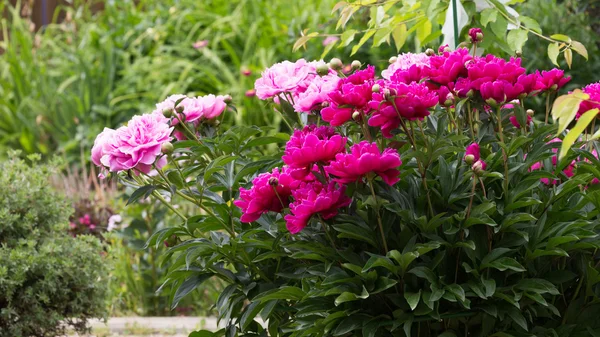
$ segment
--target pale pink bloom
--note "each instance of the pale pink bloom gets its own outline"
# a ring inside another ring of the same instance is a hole
[[[298,93],[294,99],[294,107],[297,112],[310,112],[324,102],[328,101],[330,93],[337,89],[338,83],[341,79],[335,74],[331,74],[324,76],[316,76],[304,92]]]
[[[415,65],[420,68],[429,67],[430,57],[423,53],[415,53],[417,54],[409,53],[404,53],[399,55],[398,54],[396,61],[390,65],[387,69],[382,71],[382,77],[389,80],[394,73],[398,70],[408,70],[411,66]]]

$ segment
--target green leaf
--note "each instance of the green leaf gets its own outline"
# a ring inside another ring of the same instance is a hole
[[[344,292],[336,298],[334,302],[335,306],[338,306],[343,303],[360,299],[365,299],[369,297],[369,294],[364,286],[361,294],[359,295],[349,292]]]
[[[552,38],[552,39],[568,43],[571,43],[571,38],[563,34],[554,34],[549,37]]]
[[[558,295],[560,294],[557,288],[550,282],[546,280],[542,279],[521,279],[515,287],[518,289],[531,292],[543,294],[544,293],[548,293],[552,295]]]
[[[250,324],[262,309],[266,306],[267,302],[251,302],[244,310],[244,312],[241,317],[239,323],[241,327],[242,331],[245,331]]]
[[[351,56],[355,54],[360,48],[363,45],[375,34],[377,30],[373,29],[369,29],[363,36],[356,45],[354,45],[351,51]]]
[[[343,47],[347,46],[353,41],[357,31],[353,29],[351,29],[343,32],[341,36],[341,41],[340,48]]]
[[[156,186],[154,185],[146,185],[139,188],[132,193],[126,204],[127,205],[128,205],[136,201],[141,198],[144,199],[148,197],[156,188]]]
[[[526,30],[520,29],[514,29],[509,32],[507,36],[507,42],[510,48],[511,48],[515,51],[521,51],[523,46],[527,40],[528,38],[528,33]]]
[[[564,138],[561,147],[559,156],[559,160],[563,158],[567,153],[576,140],[578,139],[589,125],[596,117],[600,109],[596,108],[586,112],[578,119],[576,124],[567,134]],[[579,107],[579,104],[576,105]]]
[[[496,260],[490,263],[483,265],[482,264],[482,268],[493,268],[501,271],[505,271],[509,269],[517,272],[521,272],[525,271],[525,270],[522,265],[518,263],[515,259],[507,257],[503,257]]]
[[[466,298],[464,290],[460,285],[456,284],[450,284],[452,285],[448,285],[444,288],[453,294],[462,302],[464,302]]]
[[[542,34],[542,30],[538,22],[532,18],[525,16],[521,15],[520,17],[519,15],[519,19],[524,26],[529,29],[537,33]]]
[[[548,56],[554,65],[558,66],[558,61],[557,61],[559,53],[560,53],[560,48],[558,43],[553,43],[548,45],[548,52],[547,50]]]
[[[582,102],[589,99],[589,95],[583,92],[579,89],[575,89],[572,93],[558,97],[553,104],[552,111],[552,116],[555,121],[558,120],[559,127],[557,134],[562,133],[568,126],[575,117],[581,103]]]
[[[486,8],[488,9],[484,9],[481,13],[480,21],[483,27],[485,27],[491,22],[495,22],[497,18],[498,12],[498,11],[493,8]]]
[[[206,330],[198,330],[200,331],[195,331],[190,333],[188,336],[189,337],[213,337],[217,336],[213,332]]]
[[[408,36],[406,24],[401,24],[396,26],[392,32],[392,37],[398,53],[405,43]]]
[[[394,273],[398,272],[397,271],[397,268],[395,264],[388,258],[383,256],[376,255],[372,255],[365,265],[362,270],[363,274],[364,273],[375,267],[383,267]]]
[[[587,60],[588,60],[588,52],[585,46],[581,43],[577,41],[572,41],[571,44],[571,48],[576,52],[582,56]]]
[[[406,292],[405,291],[404,296],[409,305],[412,311],[413,310],[414,311],[418,304],[421,296],[421,290],[418,290],[420,291],[416,293]]]
[[[178,304],[180,300],[196,288],[205,281],[214,275],[213,273],[204,273],[200,274],[194,275],[193,276],[185,280],[179,287],[176,291],[174,296],[172,300],[171,309],[174,309]]]
[[[499,38],[503,40],[505,39],[508,23],[507,19],[503,16],[499,15],[497,18],[493,23],[492,21],[491,28],[492,32]]]
[[[289,300],[298,301],[302,299],[306,294],[303,290],[297,287],[289,286],[284,286],[279,288],[270,290],[260,294],[255,297],[254,300],[258,300],[263,302],[276,299],[283,300]]]
[[[507,312],[511,319],[518,325],[525,330],[528,331],[528,326],[526,321],[524,317],[518,309],[511,307],[510,307]]]

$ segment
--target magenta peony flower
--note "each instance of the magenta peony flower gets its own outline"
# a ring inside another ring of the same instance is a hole
[[[577,114],[576,119],[577,119],[586,112],[592,109],[596,108],[600,108],[600,93],[600,82],[596,82],[598,83],[593,83],[586,86],[582,89],[583,92],[589,95],[589,100],[581,102]]]
[[[396,83],[402,83],[409,84],[413,82],[419,83],[423,81],[424,79],[428,79],[430,75],[430,67],[421,67],[416,65],[412,65],[407,69],[399,69],[391,76],[390,81]],[[437,87],[437,86],[429,82],[424,82],[427,84],[433,89]]]
[[[474,89],[479,90],[482,84],[499,80],[507,81],[511,84],[516,83],[517,79],[526,72],[525,68],[521,67],[521,59],[517,58],[512,58],[508,61],[507,61],[490,54],[485,57],[476,58],[474,61],[469,63],[467,67],[468,71],[468,77],[470,80]]]
[[[430,66],[431,70],[430,75],[430,79],[434,82],[440,85],[447,85],[451,82],[455,82],[458,77],[464,77],[468,74],[465,65],[474,58],[469,54],[469,50],[465,48],[460,48],[454,51],[444,52],[440,55],[430,57]]]
[[[284,163],[291,168],[310,170],[316,163],[326,164],[335,159],[336,155],[345,151],[345,146],[348,139],[336,133],[333,127],[310,125],[301,130],[295,130],[289,141],[287,142],[284,154],[282,158]]]
[[[463,77],[456,79],[456,82],[450,82],[448,85],[449,87],[458,97],[465,98],[470,94],[468,93],[472,93],[472,86],[470,80],[467,78],[461,78]]]
[[[470,159],[471,162],[476,162],[480,160],[480,148],[478,144],[477,143],[473,143],[466,147],[465,152],[464,160],[467,161],[467,156],[473,156]]]
[[[255,87],[258,98],[263,99],[272,98],[282,93],[286,92],[295,93],[299,91],[303,91],[308,86],[311,74],[316,75],[316,68],[303,59],[300,59],[294,63],[287,61],[275,64],[261,73],[261,77],[255,81]]]
[[[429,66],[429,57],[424,53],[419,53],[415,54],[411,53],[405,53],[398,55],[396,61],[389,66],[388,68],[382,71],[382,77],[389,80],[398,70],[407,70],[414,66],[418,69],[420,68],[424,68]]]
[[[566,78],[564,75],[564,71],[556,68],[549,71],[542,71],[541,74],[537,71],[537,84],[536,89],[539,90],[546,91],[550,90],[554,91],[558,90],[571,80],[571,77],[567,76]]]
[[[521,86],[523,87],[523,91],[522,95],[529,94],[533,95],[537,94],[538,88],[538,80],[539,76],[536,72],[531,74],[524,74],[519,76],[516,81],[516,84]]]
[[[325,171],[329,174],[336,177],[334,180],[340,183],[349,183],[361,179],[371,172],[378,175],[389,185],[393,185],[400,180],[398,167],[402,164],[400,157],[396,150],[387,147],[382,154],[379,150],[376,143],[371,143],[367,141],[363,141],[351,147],[351,154],[340,153],[336,155],[336,160],[331,162],[328,166],[325,167]]]
[[[375,70],[373,66],[368,66],[366,69],[358,71],[346,78],[339,80],[337,89],[331,92],[329,95],[330,106],[322,110],[321,113],[323,120],[328,122],[333,126],[340,126],[352,118],[353,112],[357,110],[368,111],[368,104],[372,95],[372,87],[374,79]]]
[[[292,192],[294,200],[290,205],[290,210],[292,214],[285,216],[286,224],[287,228],[292,234],[296,234],[306,227],[311,217],[315,214],[320,214],[323,219],[329,219],[338,214],[338,209],[347,206],[351,203],[351,199],[344,194],[346,188],[343,185],[338,188],[334,182],[331,182],[326,186],[316,181],[311,183],[304,183]]]
[[[145,114],[147,115],[135,116],[129,121],[128,126],[123,126],[116,130],[105,129],[97,138],[92,153],[92,160],[96,163],[99,161],[102,166],[107,167],[113,172],[117,172],[132,169],[146,173],[150,172],[154,163],[160,170],[166,163],[166,159],[163,155],[157,162],[157,158],[161,155],[161,148],[162,144],[172,141],[170,135],[173,129],[167,123],[167,119],[161,115],[157,114]]]
[[[329,94],[337,89],[340,78],[335,74],[331,74],[324,76],[316,76],[304,92],[298,93],[294,98],[294,109],[298,112],[310,112],[321,104],[329,99]]]
[[[522,94],[525,92],[523,86],[520,84],[513,84],[507,81],[503,80],[495,80],[497,81],[483,83],[480,87],[480,92],[482,97],[488,104],[493,105],[499,104],[511,101],[518,98]]]
[[[438,47],[438,52],[439,54],[443,54],[444,52],[449,51],[449,45],[447,44],[443,44],[445,45],[440,45],[439,49]]]
[[[384,136],[388,138],[392,137],[391,131],[397,128],[400,124],[400,117],[410,120],[422,119],[430,114],[428,110],[438,103],[438,97],[436,92],[431,90],[424,84],[413,83],[409,84],[379,81],[380,85],[385,88],[378,93],[373,93],[373,98],[369,103],[370,108],[375,110],[367,123],[371,126],[380,127]],[[385,98],[387,90],[389,92],[393,103]]]
[[[281,212],[283,208],[288,207],[289,201],[292,191],[298,187],[302,181],[294,179],[289,173],[289,170],[286,166],[281,169],[275,168],[269,173],[262,173],[252,180],[252,188],[248,190],[240,187],[240,199],[234,201],[234,205],[238,207],[242,210],[243,214],[239,220],[246,223],[256,221],[262,214],[270,211],[275,212]]]
[[[468,34],[472,43],[478,43],[482,41],[483,39],[483,33],[481,29],[479,28],[471,28],[470,30],[469,28]]]
[[[516,116],[514,115],[513,115],[509,117],[509,119],[510,121],[515,128],[521,128],[521,126]],[[526,124],[527,126],[531,124],[532,120],[532,117],[528,115],[527,114],[527,119]]]

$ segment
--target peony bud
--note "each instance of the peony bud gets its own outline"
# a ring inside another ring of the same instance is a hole
[[[515,54],[517,57],[522,57],[522,51],[518,50],[517,51],[516,49]]]
[[[498,103],[492,98],[488,98],[485,102],[489,105],[493,107],[496,107]]]
[[[472,169],[476,175],[482,175],[484,172],[486,168],[486,163],[481,160],[477,160],[472,166]]]
[[[427,49],[426,49],[425,53],[427,56],[431,56],[435,55],[435,51],[433,49],[429,48]]]
[[[372,92],[375,93],[379,93],[380,91],[380,85],[378,84],[374,84],[372,88]]]
[[[557,84],[555,84],[553,85],[549,88],[551,91],[556,91],[558,89],[558,85]]]
[[[329,72],[329,66],[325,64],[319,64],[316,69],[318,75],[323,76],[327,75]]]
[[[178,237],[175,235],[171,235],[168,239],[164,241],[165,246],[168,247],[172,247],[176,245],[177,243]]]
[[[343,65],[342,61],[338,58],[332,58],[329,63],[330,68],[336,70],[340,70],[343,66]]]
[[[175,109],[178,114],[183,114],[184,110],[184,107],[182,106],[177,106]]]
[[[252,73],[252,71],[246,67],[243,67],[241,71],[242,75],[246,76],[250,76]]]
[[[232,101],[232,97],[229,95],[225,95],[223,100],[226,104],[230,104]]]
[[[389,89],[387,88],[386,87],[383,91],[383,93],[384,99],[389,101],[391,98],[391,93]]]
[[[397,56],[392,56],[394,57],[390,57],[389,62],[391,64],[395,63],[397,60],[398,59]]]
[[[268,181],[269,185],[272,186],[277,186],[279,183],[278,178],[274,177],[270,177]]]
[[[352,119],[356,121],[360,120],[361,115],[359,111],[354,111],[352,115]]]
[[[452,93],[448,93],[444,102],[445,107],[446,106],[450,106],[454,104],[454,95]]]
[[[163,110],[163,116],[167,118],[171,118],[173,115],[173,110],[171,109],[170,109]]]
[[[250,89],[245,92],[245,96],[251,98],[256,96],[256,90],[254,89]]]
[[[353,62],[352,60],[351,66],[352,70],[356,70],[360,69],[362,65],[360,61],[356,60],[354,60]]]
[[[481,29],[479,28],[471,28],[468,33],[468,34],[470,38],[471,42],[475,44],[483,41],[483,34]]]
[[[530,116],[534,116],[535,113],[534,110],[530,109],[527,109],[526,112],[527,115]]]
[[[172,143],[168,142],[167,143],[163,143],[161,146],[161,152],[168,155],[172,153],[174,151],[174,147]]]
[[[472,165],[473,164],[475,159],[474,155],[470,154],[464,157],[465,162],[469,165]]]

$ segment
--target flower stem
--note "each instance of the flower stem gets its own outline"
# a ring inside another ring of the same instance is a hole
[[[385,252],[387,254],[389,250],[387,244],[384,232],[383,227],[382,221],[380,213],[379,206],[377,206],[376,213],[377,215],[378,225],[381,237]],[[371,192],[375,202],[376,202],[377,198],[373,187],[373,178],[370,178],[368,182]]]
[[[509,179],[508,174],[509,170],[508,165],[508,157],[505,149],[506,145],[504,139],[502,123],[501,107],[498,107],[497,112],[498,128],[500,143],[502,149],[503,159],[505,171],[503,184],[504,188],[505,199],[508,199],[508,191]]]

